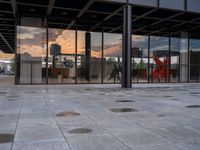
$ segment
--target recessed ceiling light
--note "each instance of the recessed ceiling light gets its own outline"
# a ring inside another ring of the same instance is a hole
[[[28,10],[30,10],[32,12],[36,10],[32,8]]]
[[[62,15],[66,15],[67,13],[66,12],[62,12]]]
[[[94,18],[98,17],[95,15],[90,16],[93,18]]]

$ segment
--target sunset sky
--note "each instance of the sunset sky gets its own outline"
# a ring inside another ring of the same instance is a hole
[[[3,59],[8,60],[14,58],[14,54],[7,54],[3,52],[0,50],[0,59]]]
[[[36,57],[44,57],[46,54],[46,29],[41,28],[31,27],[18,26],[18,41],[17,39],[18,50],[16,50],[20,53],[29,52],[32,56]],[[54,43],[61,45],[61,50],[63,54],[75,54],[75,31],[71,30],[55,29],[49,28],[49,46]],[[104,33],[104,57],[121,57],[122,41],[122,35],[116,34]],[[151,36],[151,51],[160,50],[169,50],[168,43],[169,38],[165,37],[157,37]],[[101,57],[101,33],[97,33],[91,32],[91,41],[92,53],[92,57]],[[132,38],[133,44],[132,42],[133,47],[137,47],[143,50],[143,55],[146,56],[148,55],[148,40],[147,36],[134,35]],[[78,31],[78,41],[77,45],[78,49],[78,54],[84,54],[85,48],[85,31]],[[180,51],[180,39],[172,39],[172,50],[176,51]],[[199,49],[200,45],[199,46],[200,41],[195,41],[195,40],[191,42],[195,44],[194,50]]]

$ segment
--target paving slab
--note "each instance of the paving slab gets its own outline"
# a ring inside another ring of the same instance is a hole
[[[15,134],[14,142],[4,143],[0,143],[0,150],[63,150],[113,150],[170,150],[200,150],[200,135],[200,121],[199,116],[200,112],[200,108],[187,108],[186,105],[200,105],[199,94],[200,84],[134,84],[132,89],[121,89],[119,85],[115,84],[103,85],[99,84],[81,85],[14,85],[2,86],[0,83],[0,91],[6,92],[5,96],[0,95],[0,132]],[[116,113],[109,110],[117,108],[131,108],[139,110],[134,112],[120,112]],[[56,114],[64,111],[76,112],[81,115],[56,116]],[[118,100],[133,100],[134,102],[125,103],[121,102],[115,102]]]

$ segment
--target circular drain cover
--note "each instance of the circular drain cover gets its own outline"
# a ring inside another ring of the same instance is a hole
[[[61,113],[57,113],[56,116],[59,117],[68,116],[66,117],[71,117],[80,115],[80,113],[74,112],[59,112]]]
[[[122,112],[132,112],[139,111],[133,108],[115,108],[113,109],[109,109],[113,112],[119,113]]]
[[[73,134],[85,134],[90,133],[93,131],[91,129],[85,128],[75,128],[77,129],[73,129],[68,132],[68,133]]]
[[[187,105],[189,106],[185,106],[188,108],[200,108],[200,105]]]
[[[8,93],[6,92],[0,92],[0,95],[4,95],[3,96]]]
[[[167,97],[165,98],[170,97],[171,97],[173,96],[166,95],[162,97]]]
[[[13,141],[14,137],[14,135],[12,134],[0,134],[0,143],[9,143]]]
[[[20,96],[18,96],[7,96],[7,98],[16,98]]]
[[[193,95],[198,94],[196,95],[200,94],[200,93],[196,92],[190,92],[190,94],[195,94]]]
[[[29,94],[34,93],[39,93],[35,91],[29,91],[31,92],[25,92],[27,93],[31,93]]]
[[[158,114],[158,117],[165,117],[165,115],[163,114]]]
[[[8,101],[16,101],[16,99],[14,98],[9,98]]]
[[[132,100],[116,100],[116,102],[128,103],[129,102],[136,102]]]

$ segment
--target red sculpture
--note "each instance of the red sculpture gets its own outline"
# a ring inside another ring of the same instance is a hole
[[[169,60],[168,56],[166,56],[164,57],[164,61],[162,62],[159,58],[158,56],[154,55],[153,58],[156,64],[155,68],[153,72],[153,77],[156,78],[160,77],[161,78],[165,78],[167,77],[168,69]]]

